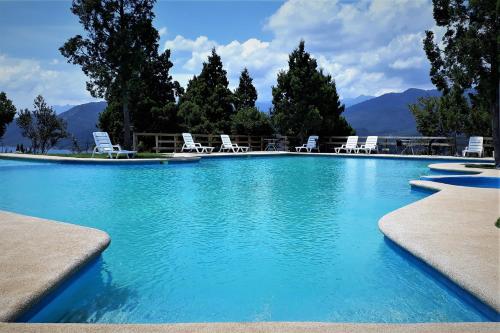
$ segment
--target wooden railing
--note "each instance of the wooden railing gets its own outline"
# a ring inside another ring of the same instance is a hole
[[[413,153],[417,154],[436,155],[454,155],[461,151],[468,143],[468,138],[464,137],[455,138],[451,137],[396,136],[378,136],[378,142],[379,152],[384,153],[406,153],[411,149]],[[133,145],[135,150],[140,148],[157,152],[180,152],[183,144],[182,134],[178,133],[133,133]],[[296,138],[276,135],[269,136],[230,135],[232,142],[241,145],[248,146],[253,151],[262,151],[266,149],[270,139],[276,139],[279,150],[290,151],[290,142],[294,144],[301,141]],[[335,147],[340,146],[346,142],[348,136],[322,136],[319,140],[319,147],[322,152],[333,152]],[[216,147],[215,152],[221,144],[220,134],[192,134],[194,141],[207,146]],[[484,144],[486,155],[490,156],[493,149],[492,137],[484,137]],[[359,136],[358,144],[363,144],[366,140],[366,136]]]
[[[158,153],[163,151],[170,152],[180,152],[184,142],[181,134],[177,133],[133,133],[133,144],[134,150],[140,147],[140,142],[147,144],[144,145]],[[244,146],[248,146],[253,151],[261,151],[265,150],[270,139],[275,139],[275,136],[259,136],[237,135],[229,135],[233,144],[234,143]],[[194,141],[199,143],[205,146],[209,146],[218,148],[222,145],[220,135],[204,134],[192,134]],[[288,141],[285,136],[280,138],[283,151],[284,150],[288,150]],[[149,140],[149,145],[145,142]]]

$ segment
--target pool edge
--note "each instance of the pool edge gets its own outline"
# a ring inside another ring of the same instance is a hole
[[[108,234],[101,230],[50,220],[13,213],[0,210],[0,265],[3,269],[0,273],[0,321],[14,321],[21,316],[55,290],[64,282],[100,255],[109,245],[111,240]],[[18,244],[27,244],[20,250]]]
[[[500,190],[492,188],[475,188],[452,185],[423,180],[410,181],[411,186],[425,189],[434,192],[430,196],[388,213],[379,220],[379,228],[386,237],[445,276],[498,313],[500,313],[500,300],[498,297],[499,281],[498,262],[499,264],[498,241],[500,234],[500,229],[495,227],[494,223],[498,217],[498,199],[500,195]]]
[[[308,322],[260,322],[248,323],[230,322],[228,323],[190,323],[168,324],[42,324],[0,323],[0,332],[32,332],[43,333],[100,332],[106,333],[115,332],[121,332],[134,333],[138,332],[151,333],[155,332],[174,333],[190,333],[194,332],[213,333],[227,332],[236,333],[301,333],[305,332],[320,333],[396,333],[408,332],[433,333],[497,332],[500,327],[498,323],[425,323],[401,324],[342,323]]]

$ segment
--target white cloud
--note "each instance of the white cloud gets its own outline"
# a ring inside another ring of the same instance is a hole
[[[177,36],[172,40],[165,42],[165,49],[171,49],[175,64],[174,69],[173,77],[185,87],[190,78],[201,71],[202,65],[207,59],[211,52],[212,48],[215,48],[217,53],[221,56],[225,70],[227,71],[231,90],[237,86],[239,75],[243,68],[247,67],[254,79],[254,83],[264,99],[270,99],[270,88],[276,77],[277,72],[286,66],[288,56],[287,52],[280,50],[272,50],[273,46],[268,42],[263,42],[255,38],[249,39],[245,42],[233,41],[225,45],[221,45],[205,36],[201,36],[193,40],[181,36]],[[186,52],[189,54],[185,59],[182,55]],[[179,66],[183,71],[179,73]]]
[[[414,56],[416,57],[411,57],[404,59],[398,59],[391,64],[390,65],[391,68],[398,69],[418,68],[422,67],[425,60],[424,58],[419,56]]]
[[[161,27],[158,31],[160,37],[166,35],[168,32],[167,27]]]
[[[206,36],[190,39],[179,35],[165,43],[165,48],[171,48],[175,65],[173,70],[187,77],[199,73],[202,64],[210,53],[211,48],[215,47],[222,59],[232,87],[236,86],[239,73],[244,66],[248,67],[259,92],[259,100],[271,99],[271,86],[275,84],[276,74],[279,70],[287,67],[288,55],[301,39],[305,40],[307,50],[317,59],[319,66],[334,77],[342,97],[355,97],[361,94],[374,95],[392,91],[401,91],[410,87],[432,88],[428,75],[428,62],[421,46],[425,29],[436,30],[432,16],[432,5],[430,0],[361,0],[357,2],[343,2],[335,0],[289,0],[282,5],[266,22],[263,28],[275,36],[268,42],[253,38],[243,41],[232,41],[226,44],[220,44]]]
[[[35,97],[40,94],[44,96],[49,105],[81,104],[93,100],[86,90],[85,85],[85,77],[81,71],[77,67],[69,65],[61,65],[65,70],[52,68],[57,64],[52,62],[51,69],[44,68],[39,60],[20,58],[15,58],[0,54],[0,89],[5,92],[18,108],[31,108]]]

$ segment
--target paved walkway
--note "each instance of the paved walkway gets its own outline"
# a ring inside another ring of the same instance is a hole
[[[108,246],[110,239],[106,233],[98,230],[79,226],[0,211],[0,321],[13,321],[21,314],[52,291],[65,279],[98,255]]]

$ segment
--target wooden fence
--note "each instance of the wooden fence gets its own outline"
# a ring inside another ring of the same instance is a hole
[[[468,143],[468,138],[464,137],[433,137],[411,136],[378,136],[378,145],[380,153],[403,153],[433,155],[454,155],[462,150]],[[134,150],[151,150],[158,153],[163,152],[180,152],[183,144],[182,134],[178,133],[133,133],[133,144]],[[264,136],[230,135],[232,142],[240,145],[247,146],[253,151],[264,151],[271,140],[274,140],[279,150],[287,151],[292,150],[294,145],[300,142],[297,138],[276,135],[274,136]],[[319,140],[319,147],[322,152],[333,152],[335,147],[340,146],[346,142],[348,136],[322,136]],[[215,152],[221,144],[220,134],[192,134],[194,141],[206,146],[216,147]],[[490,156],[493,149],[492,137],[484,137],[484,144],[486,155]],[[366,136],[359,136],[358,144],[362,144],[366,141]]]

